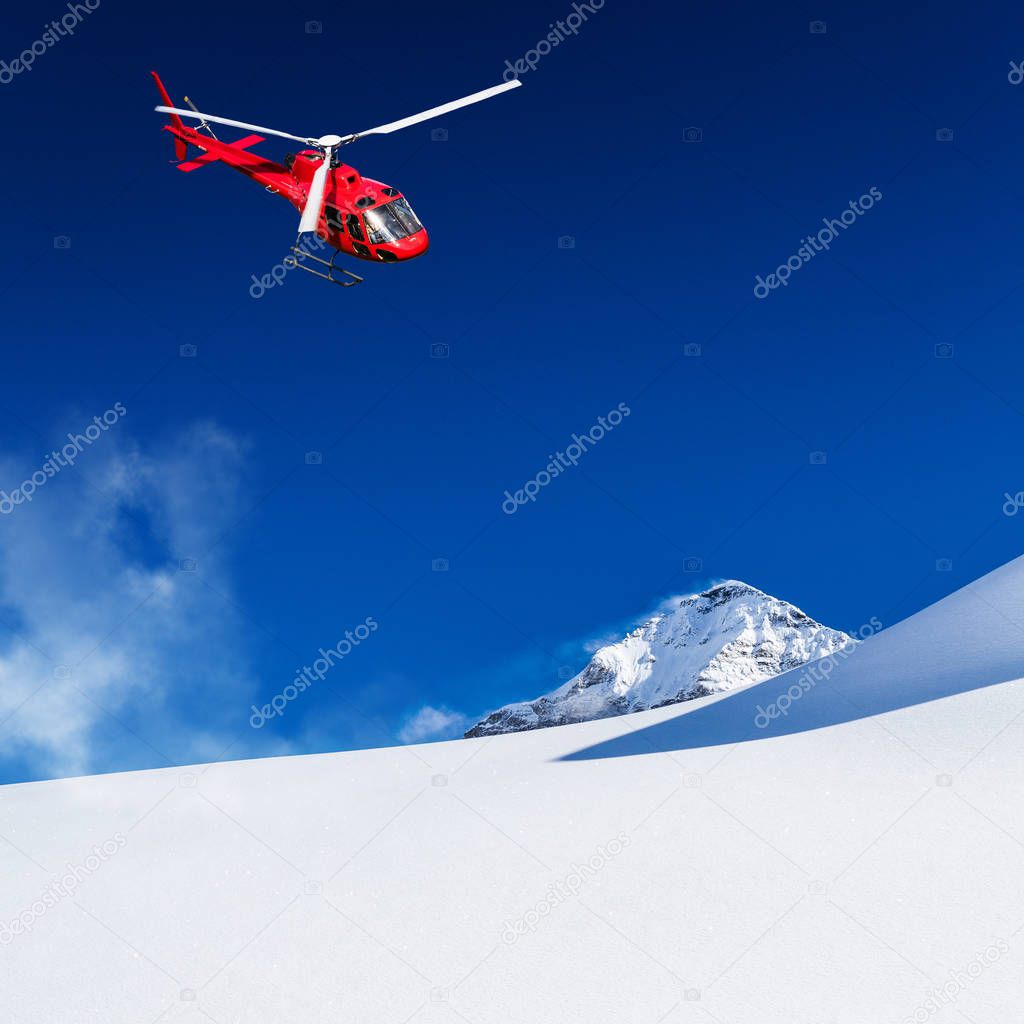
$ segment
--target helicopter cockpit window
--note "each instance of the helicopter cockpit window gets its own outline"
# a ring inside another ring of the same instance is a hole
[[[359,216],[353,212],[345,215],[345,223],[352,238],[357,241],[365,241],[365,238]]]
[[[393,242],[403,239],[421,230],[422,226],[404,197],[365,212],[365,217],[370,236],[370,241],[374,244]]]

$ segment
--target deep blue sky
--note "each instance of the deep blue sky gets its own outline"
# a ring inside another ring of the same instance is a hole
[[[610,0],[507,95],[401,134],[359,141],[345,156],[365,174],[400,186],[431,233],[431,253],[411,265],[365,268],[366,284],[344,291],[297,274],[256,302],[247,287],[282,259],[298,222],[293,209],[222,166],[178,174],[147,71],[158,68],[176,101],[300,134],[357,131],[488,86],[573,8],[569,1],[394,3],[385,10],[217,2],[138,6],[103,0],[97,11],[0,91],[4,129],[3,490],[19,484],[60,441],[120,400],[129,415],[0,527],[4,555],[0,620],[0,753],[4,780],[179,762],[229,749],[231,757],[391,743],[424,705],[470,716],[548,690],[587,661],[583,643],[632,623],[663,598],[727,576],[745,579],[838,628],[898,620],[1020,553],[1024,517],[1003,516],[1004,493],[1023,491],[1020,317],[1024,87],[1008,83],[1009,61],[1024,60],[1024,12],[1010,3],[894,9],[887,3],[676,5]],[[381,628],[275,722],[253,732],[245,717],[368,615]],[[525,509],[506,517],[500,502],[620,401],[632,415]],[[767,300],[756,300],[752,285],[873,185],[884,198]],[[7,11],[2,58],[9,61],[65,9],[55,1]],[[137,607],[163,572],[175,596]],[[269,139],[259,150],[279,159],[288,146]],[[127,464],[139,472],[131,488],[116,483]]]

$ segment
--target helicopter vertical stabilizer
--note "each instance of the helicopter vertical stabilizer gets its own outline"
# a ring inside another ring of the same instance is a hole
[[[156,71],[151,71],[158,90],[164,102],[168,106],[174,106],[165,87]],[[187,153],[187,142],[175,136],[175,155],[178,160],[183,160]],[[171,113],[170,118],[171,124],[178,129],[182,129],[185,127],[183,122],[179,116]]]

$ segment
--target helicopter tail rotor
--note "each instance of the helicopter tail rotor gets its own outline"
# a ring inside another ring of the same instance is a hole
[[[197,131],[207,131],[212,138],[216,139],[217,137],[211,126],[204,120],[196,128]],[[200,113],[192,100],[186,95],[184,101],[190,110],[194,111],[197,115]]]

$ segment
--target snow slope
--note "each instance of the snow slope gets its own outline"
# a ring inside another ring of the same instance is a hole
[[[589,721],[654,708],[759,682],[810,661],[832,654],[851,642],[850,636],[817,623],[796,607],[737,580],[729,580],[698,594],[671,600],[666,607],[620,641],[600,648],[583,671],[553,692],[532,701],[512,703],[492,713],[465,733],[468,738]]]
[[[22,916],[32,927],[18,935],[0,924],[0,1019],[18,1024],[335,1024],[569,1024],[881,1024],[911,1019],[949,1024],[1000,1024],[1020,1018],[1024,950],[1024,560],[1019,560],[828,662],[830,674],[802,669],[740,691],[622,717],[521,734],[420,746],[98,777],[0,788],[0,923]],[[82,875],[73,893],[46,902],[40,894],[70,868]]]

